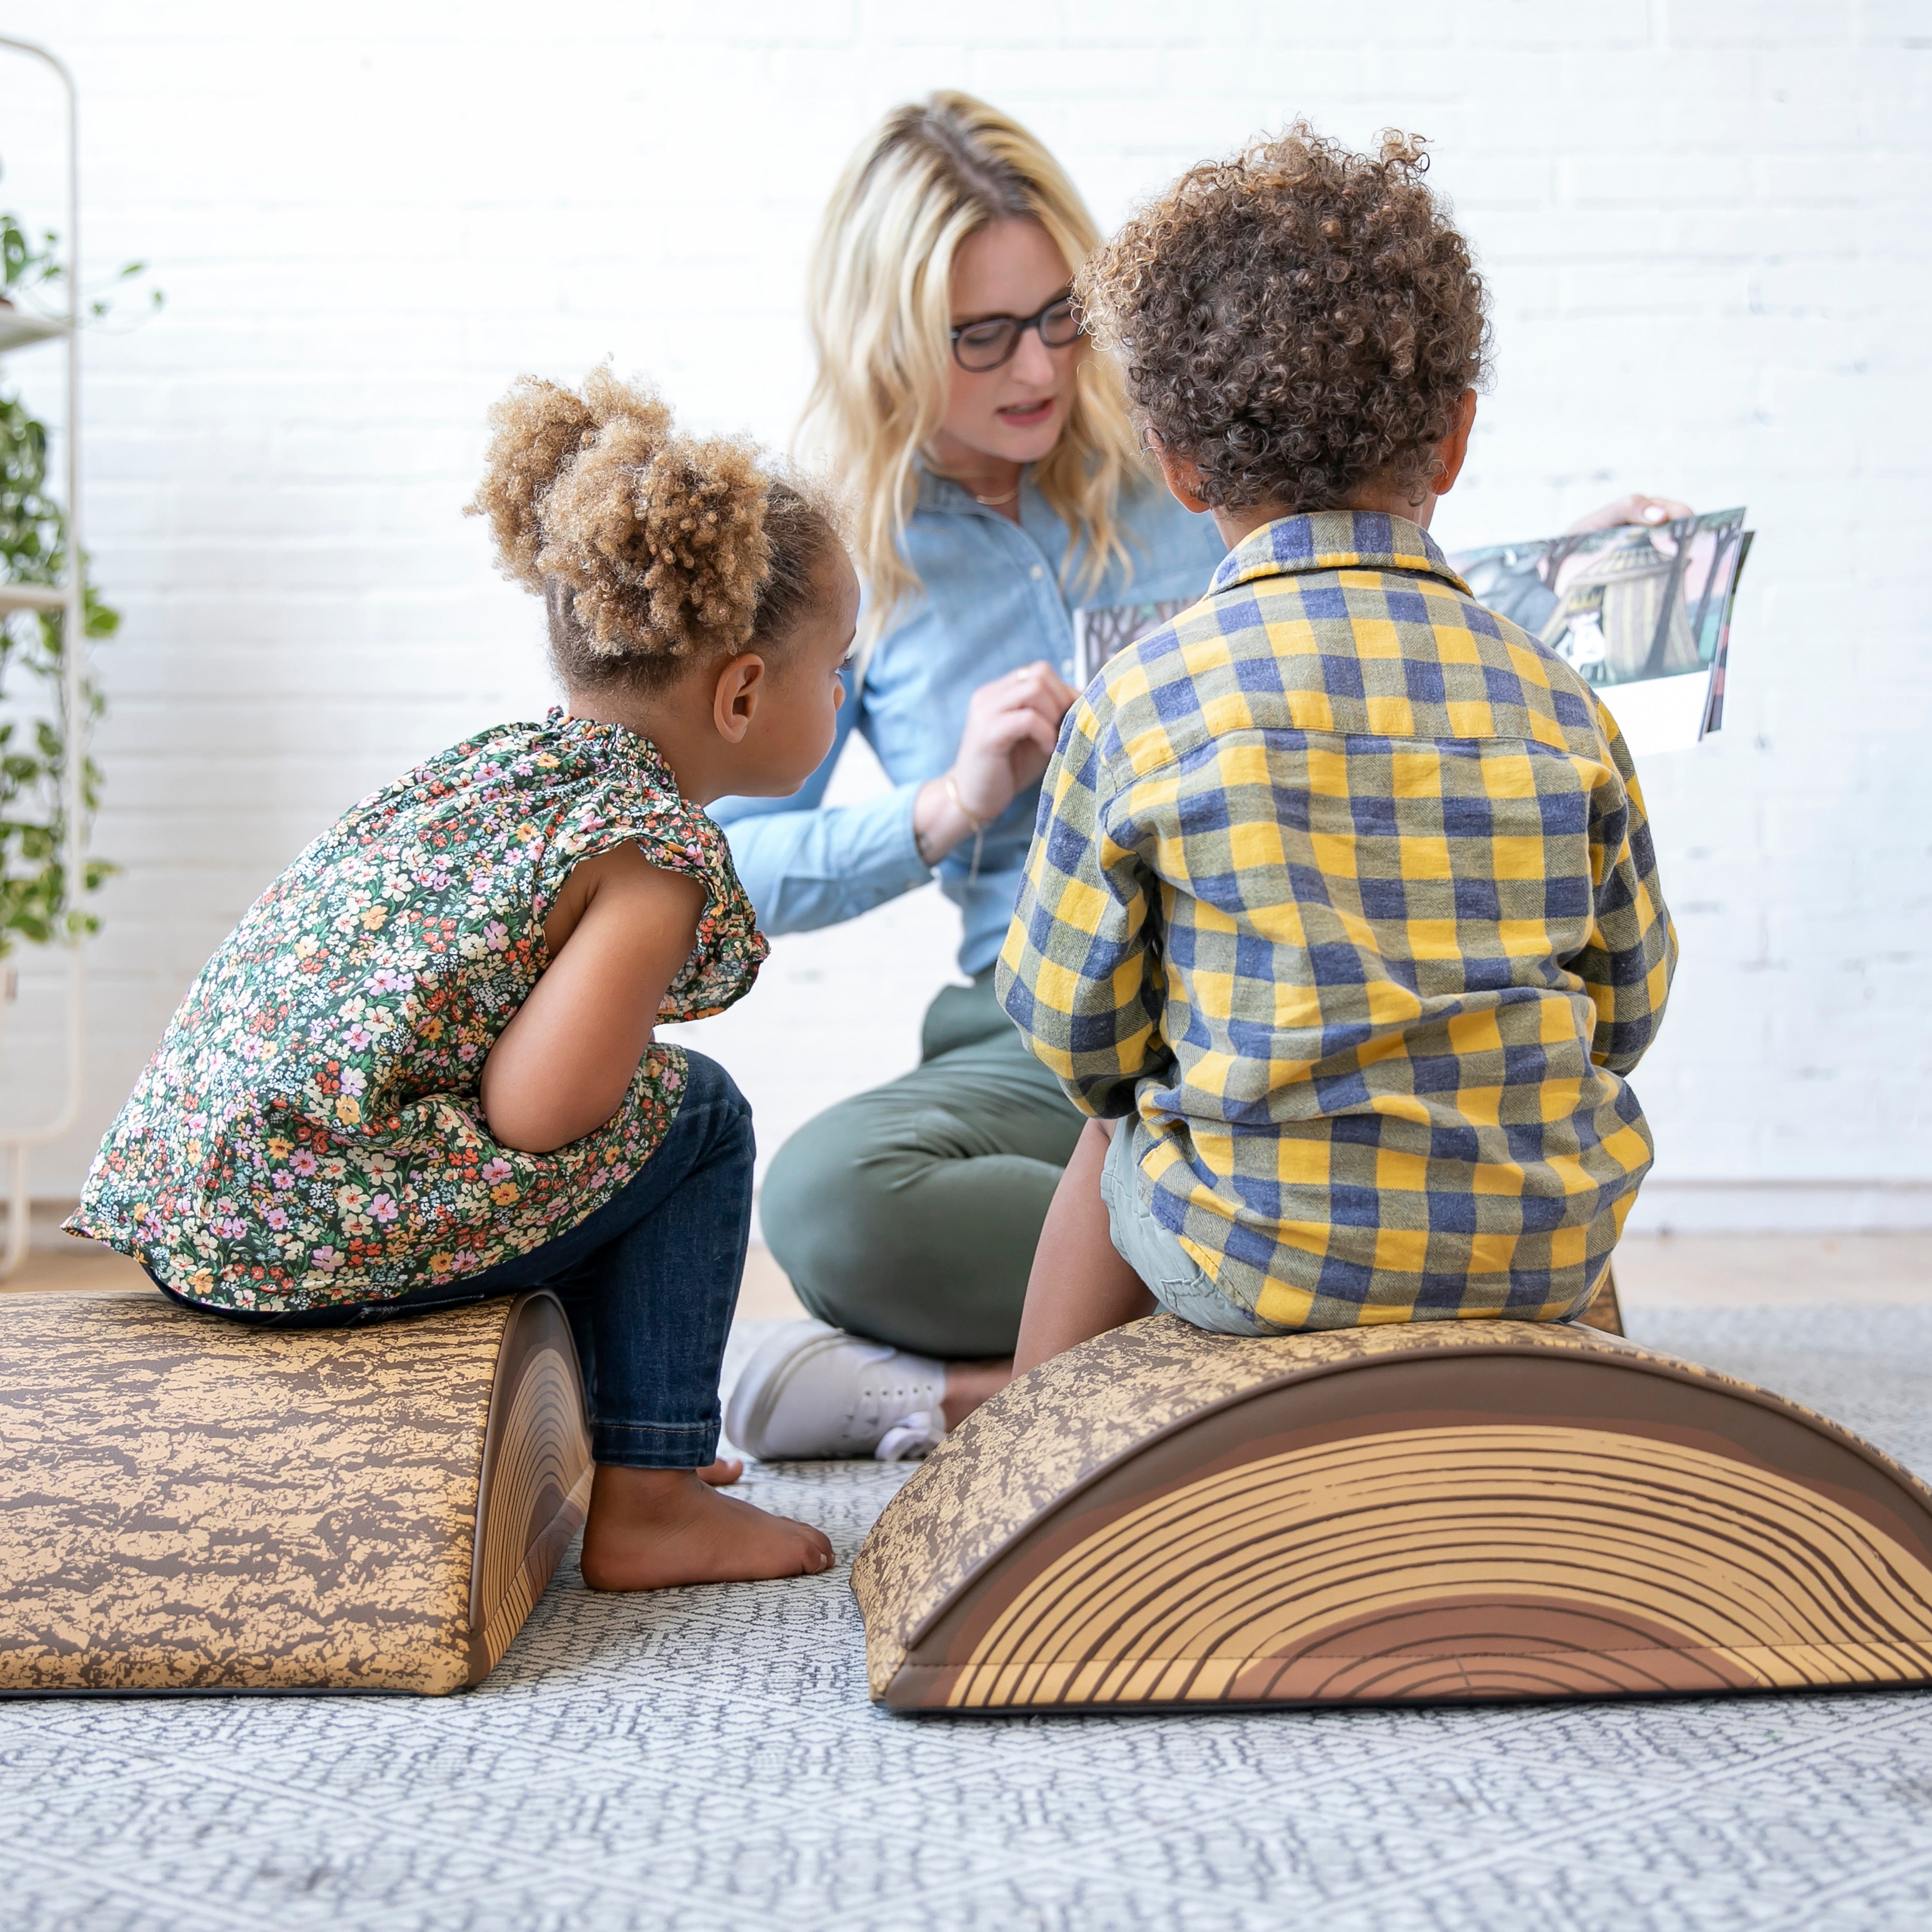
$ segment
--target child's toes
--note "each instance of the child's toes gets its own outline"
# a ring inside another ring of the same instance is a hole
[[[745,1466],[741,1460],[720,1458],[696,1472],[700,1480],[714,1486],[725,1486],[736,1483],[742,1475]]]

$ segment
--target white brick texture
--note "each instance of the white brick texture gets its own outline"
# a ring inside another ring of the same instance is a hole
[[[1668,1026],[1636,1081],[1660,1143],[1646,1224],[1774,1228],[1931,1224],[1932,631],[1921,518],[1932,476],[1925,320],[1932,296],[1932,4],[1920,0],[1391,0],[1372,10],[1267,0],[1206,8],[1149,0],[578,0],[544,10],[490,0],[261,8],[232,0],[16,0],[8,30],[53,45],[80,77],[91,260],[148,260],[170,300],[158,320],[88,343],[87,508],[98,579],[126,623],[97,659],[111,707],[97,742],[106,781],[97,849],[122,861],[92,955],[89,1070],[82,1126],[38,1160],[38,1192],[68,1193],[188,981],[249,900],[336,812],[460,732],[547,702],[536,604],[492,575],[482,528],[464,518],[491,398],[524,369],[573,379],[604,357],[660,380],[691,423],[787,438],[808,374],[800,298],[810,229],[838,166],[874,116],[896,99],[942,84],[981,91],[1038,128],[1109,224],[1186,162],[1299,114],[1358,144],[1387,124],[1420,130],[1494,289],[1498,359],[1468,476],[1440,520],[1450,544],[1538,534],[1630,488],[1750,506],[1760,536],[1738,610],[1727,729],[1712,746],[1653,762],[1644,776],[1684,957]],[[920,998],[947,974],[950,916],[927,896],[853,933],[782,944],[770,984],[711,1036],[758,1102],[767,1145],[812,1108],[909,1062]],[[52,1074],[50,976],[31,962],[0,1059],[0,1113],[30,1116]],[[53,219],[43,94],[8,67],[0,200]],[[20,356],[4,372],[40,394],[46,372]]]

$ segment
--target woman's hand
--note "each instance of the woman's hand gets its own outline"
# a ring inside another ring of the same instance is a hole
[[[1001,814],[1020,790],[1039,781],[1053,754],[1061,721],[1078,695],[1046,660],[1040,660],[978,688],[972,695],[960,744],[950,772],[966,810],[984,823]]]
[[[1652,526],[1692,517],[1695,513],[1690,506],[1675,500],[1634,492],[1582,516],[1570,525],[1564,534],[1580,534],[1631,524]]]
[[[975,820],[982,827],[999,817],[1022,789],[1039,781],[1053,754],[1061,721],[1078,695],[1048,662],[1042,659],[977,688],[970,700],[967,720],[953,764],[947,773],[923,786],[916,800],[913,824],[921,856],[934,864],[973,833]]]

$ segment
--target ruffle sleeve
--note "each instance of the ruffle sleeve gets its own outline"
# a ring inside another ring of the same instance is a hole
[[[668,988],[657,1016],[662,1024],[710,1017],[731,1006],[749,991],[770,950],[751,902],[738,878],[724,832],[704,812],[680,799],[668,770],[648,743],[624,734],[622,745],[606,742],[607,778],[592,794],[581,799],[552,833],[541,902],[551,903],[571,868],[583,860],[626,843],[634,844],[653,867],[698,879],[706,895],[692,952]]]
[[[739,880],[722,830],[698,808],[680,806],[678,825],[658,823],[639,832],[635,841],[652,865],[697,877],[705,884],[708,901],[699,921],[694,950],[668,990],[658,1016],[661,1022],[684,1022],[708,1017],[733,1005],[750,990],[769,950],[768,942],[758,929],[753,907]]]

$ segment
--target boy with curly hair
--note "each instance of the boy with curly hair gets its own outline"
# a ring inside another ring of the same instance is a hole
[[[1090,329],[1118,360],[1170,490],[1190,509],[1211,513],[1231,548],[1204,600],[1111,661],[1064,725],[998,982],[1006,1011],[1091,1120],[1066,1174],[1036,1254],[1016,1370],[1161,1305],[1202,1329],[1238,1335],[1448,1318],[1564,1320],[1588,1305],[1652,1158],[1652,1137],[1625,1076],[1657,1034],[1676,953],[1634,767],[1614,722],[1585,683],[1525,632],[1478,604],[1425,532],[1464,462],[1489,342],[1484,289],[1465,243],[1425,186],[1423,143],[1390,134],[1374,157],[1351,154],[1300,124],[1228,161],[1195,167],[1088,264],[1078,285]]]

